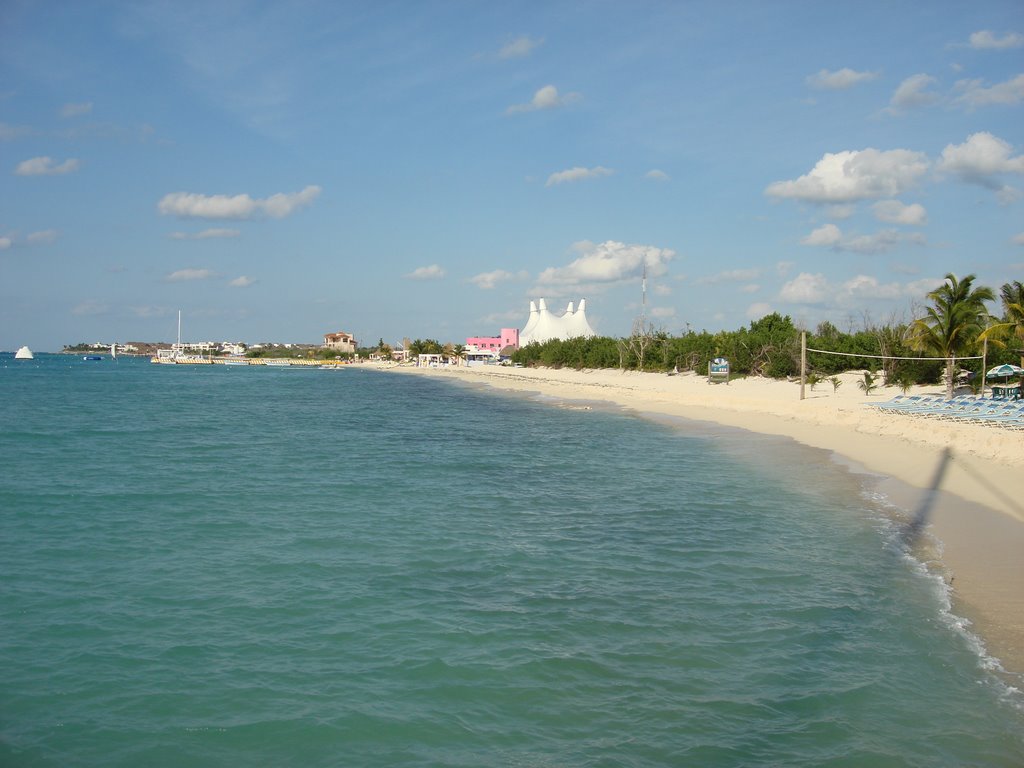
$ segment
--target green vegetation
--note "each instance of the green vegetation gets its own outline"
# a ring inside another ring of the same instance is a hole
[[[840,383],[835,374],[850,370],[866,370],[872,378],[863,380],[873,389],[881,384],[898,386],[904,390],[915,384],[938,384],[961,368],[981,375],[982,360],[955,360],[955,364],[936,361],[902,360],[896,358],[966,356],[979,354],[983,337],[993,341],[988,350],[987,367],[1017,360],[1024,342],[1024,290],[1019,282],[1002,286],[1003,321],[990,318],[984,303],[995,299],[991,288],[973,287],[973,274],[961,280],[948,274],[945,282],[929,295],[930,305],[920,310],[920,317],[909,323],[875,324],[867,320],[860,329],[843,332],[827,321],[807,333],[808,348],[843,353],[845,357],[808,352],[808,375],[812,384],[828,380],[836,390]],[[757,375],[780,379],[800,375],[800,332],[789,316],[772,313],[736,331],[689,331],[677,337],[637,321],[630,336],[622,339],[603,337],[558,340],[524,346],[513,354],[512,361],[520,365],[559,368],[615,368],[656,372],[687,371],[705,374],[709,361],[719,356],[729,359],[732,375]]]
[[[245,356],[252,359],[304,359],[327,360],[350,360],[354,357],[353,353],[320,347],[294,345],[289,347],[282,345],[266,345],[255,349],[251,348],[247,350]]]
[[[444,350],[444,345],[433,339],[422,340],[416,339],[410,343],[409,348],[410,355],[414,358],[421,354],[443,354]]]
[[[993,341],[998,347],[1005,348],[1013,342],[1019,347],[1017,352],[1020,356],[1020,366],[1024,368],[1024,285],[1019,281],[1003,284],[1000,293],[1000,297],[1003,309],[1003,314],[1001,321],[991,326],[982,334],[981,338]]]
[[[96,349],[92,344],[83,342],[73,345],[66,345],[62,348],[64,352],[92,352]]]
[[[985,287],[972,288],[975,275],[969,275],[959,281],[954,274],[947,274],[945,283],[927,295],[933,304],[925,309],[925,315],[912,323],[909,329],[908,338],[911,348],[923,352],[927,355],[946,358],[947,395],[952,396],[955,378],[954,357],[971,355],[977,347],[980,334],[986,330],[989,324],[989,316],[984,303],[995,299],[991,288]]]
[[[862,380],[857,382],[858,386],[866,395],[870,395],[878,386],[877,379],[870,371],[864,371]]]

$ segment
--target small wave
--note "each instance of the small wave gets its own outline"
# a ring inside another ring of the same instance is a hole
[[[935,604],[937,617],[945,628],[960,639],[975,657],[979,668],[985,673],[985,682],[993,687],[1002,702],[1024,713],[1024,695],[1012,680],[1022,677],[1005,669],[1000,659],[990,653],[985,642],[970,619],[957,613],[954,608],[954,590],[955,576],[943,562],[944,543],[926,528],[916,541],[908,541],[906,531],[912,516],[909,510],[898,504],[887,494],[872,485],[862,488],[862,497],[867,504],[867,511],[882,539],[883,545],[897,556],[915,576],[927,585]]]

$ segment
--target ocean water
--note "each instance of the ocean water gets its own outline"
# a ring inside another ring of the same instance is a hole
[[[893,521],[856,474],[788,441],[682,422],[664,425],[616,411],[588,410],[387,372],[169,366],[128,359],[87,363],[75,357],[41,356],[28,363],[2,357],[0,373],[0,766],[1018,766],[1024,764],[1024,703],[950,611],[942,581],[906,553]]]

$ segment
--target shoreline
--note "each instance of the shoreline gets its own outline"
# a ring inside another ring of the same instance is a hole
[[[858,375],[843,373],[838,391],[826,382],[806,391],[806,400],[799,400],[799,383],[755,378],[738,379],[726,384],[709,385],[703,375],[687,374],[670,375],[629,371],[516,368],[493,366],[433,368],[382,365],[373,368],[404,374],[426,375],[522,393],[535,393],[563,400],[606,402],[646,415],[661,415],[743,429],[757,434],[781,436],[826,451],[853,471],[876,475],[879,489],[899,508],[908,513],[932,501],[925,527],[938,542],[938,557],[947,576],[955,613],[971,621],[971,628],[1018,686],[1024,681],[1024,521],[1024,439],[1021,432],[989,425],[949,422],[881,411],[865,404],[884,402],[900,392],[896,387],[882,387],[868,396],[857,387]],[[943,387],[915,387],[909,394],[943,394]]]

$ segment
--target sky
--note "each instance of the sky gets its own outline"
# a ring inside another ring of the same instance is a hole
[[[811,330],[827,319],[842,330],[909,319],[949,272],[994,288],[1024,277],[1024,4],[1017,0],[856,1],[496,2],[485,0],[245,2],[4,0],[0,5],[0,350],[54,351],[78,342],[174,341],[180,309],[183,341],[320,343],[325,332],[350,331],[362,346],[417,338],[456,342],[527,324],[530,301],[543,297],[556,312],[585,297],[589,322],[600,335],[627,336],[639,316],[665,332],[734,330],[774,311]]]

